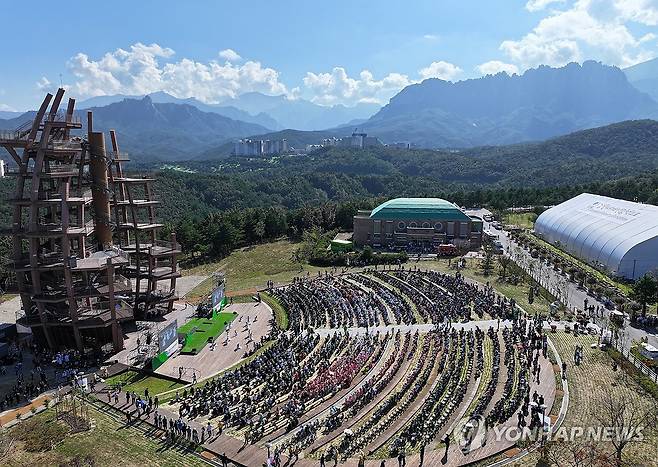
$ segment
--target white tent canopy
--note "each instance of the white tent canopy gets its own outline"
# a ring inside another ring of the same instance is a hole
[[[535,232],[545,240],[590,264],[602,267],[613,274],[632,279],[637,279],[646,273],[658,269],[658,206],[643,204],[596,195],[583,193],[540,214],[535,224]]]

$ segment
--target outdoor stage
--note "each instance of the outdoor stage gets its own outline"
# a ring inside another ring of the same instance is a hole
[[[222,332],[216,339],[214,349],[212,345],[208,343],[198,354],[177,354],[170,358],[157,369],[156,373],[179,378],[179,368],[183,367],[186,373],[182,379],[192,380],[192,371],[195,371],[198,380],[211,376],[237,363],[243,356],[247,348],[253,348],[254,343],[260,342],[261,338],[269,333],[269,322],[272,317],[272,309],[265,303],[249,302],[251,303],[235,303],[224,308],[222,314],[237,312],[236,317],[231,323],[228,343],[226,343],[226,332]],[[250,324],[253,343],[248,343],[248,333],[244,326],[248,316]],[[241,350],[236,350],[239,343]]]

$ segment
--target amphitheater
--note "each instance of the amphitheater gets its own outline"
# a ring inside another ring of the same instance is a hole
[[[295,458],[297,465],[318,465],[321,458],[330,466],[334,460],[354,465],[362,458],[366,465],[380,465],[381,460],[403,455],[417,466],[422,449],[425,465],[463,465],[493,456],[505,458],[518,454],[513,442],[494,438],[497,427],[533,426],[540,410],[548,416],[555,400],[556,381],[549,355],[550,340],[514,303],[484,286],[465,281],[460,275],[395,268],[301,278],[286,286],[268,290],[268,295],[287,311],[288,324],[283,330],[273,324],[268,347],[247,363],[201,383],[171,401],[171,410],[203,426],[209,421],[224,431],[208,448],[248,465],[278,454],[283,459]]]

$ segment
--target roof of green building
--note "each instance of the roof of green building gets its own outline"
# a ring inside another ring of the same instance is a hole
[[[454,204],[448,201],[437,198],[396,198],[386,202],[373,209],[369,218],[378,219],[418,219],[441,220],[453,220],[468,221],[471,219]]]

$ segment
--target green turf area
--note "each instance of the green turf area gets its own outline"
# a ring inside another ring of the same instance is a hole
[[[266,293],[261,294],[262,302],[264,302],[272,308],[275,318],[277,324],[279,328],[284,329],[288,329],[289,324],[288,319],[288,314],[284,307],[280,304],[278,300],[272,296]]]
[[[145,436],[134,428],[126,428],[122,421],[117,420],[91,406],[88,413],[92,422],[92,429],[73,435],[66,424],[56,421],[54,409],[49,409],[23,422],[11,430],[3,430],[0,434],[1,445],[10,445],[10,449],[4,450],[2,465],[11,466],[109,466],[113,467],[136,466],[156,466],[171,467],[184,465],[194,467],[208,464],[192,453],[169,447],[159,441]]]
[[[203,349],[210,339],[214,339],[223,332],[227,324],[231,322],[237,315],[230,313],[218,313],[213,319],[200,318],[192,319],[178,329],[178,333],[183,334],[191,333],[187,338],[185,343],[181,350],[181,353],[191,353],[195,354],[199,352]]]
[[[124,391],[133,391],[138,394],[144,394],[144,391],[147,387],[152,395],[179,388],[183,386],[182,384],[163,378],[147,375],[133,371],[126,371],[106,379],[106,384],[110,386],[121,384]]]
[[[514,225],[528,230],[533,229],[535,222],[538,216],[533,212],[527,212],[525,213],[507,213],[503,215],[503,224],[508,225]]]
[[[293,255],[299,244],[285,240],[239,249],[220,261],[206,263],[184,271],[184,274],[208,274],[219,270],[225,274],[227,283],[227,292],[238,292],[242,295],[252,293],[258,288],[264,287],[269,279],[279,283],[290,282],[295,276],[304,275],[308,272],[315,274],[322,268],[300,263],[293,259]],[[216,285],[216,279],[210,278],[204,281],[186,295],[186,299],[192,303],[205,299]]]
[[[3,303],[12,299],[18,296],[17,294],[7,293],[3,294],[0,294],[0,303]]]

